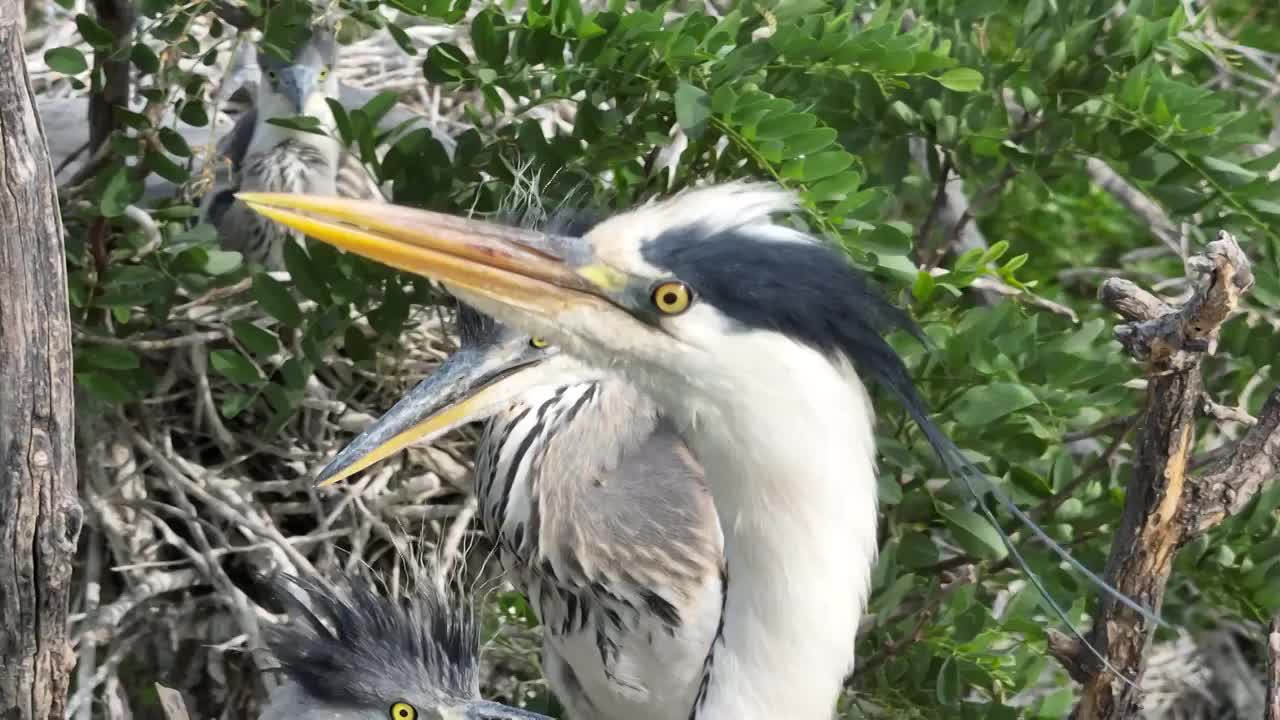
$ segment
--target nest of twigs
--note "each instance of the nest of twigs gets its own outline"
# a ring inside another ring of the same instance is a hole
[[[276,435],[262,437],[266,416],[248,410],[228,420],[216,406],[227,382],[208,368],[208,351],[232,336],[230,323],[262,316],[244,284],[180,300],[162,332],[119,340],[162,379],[150,398],[128,406],[107,406],[84,393],[77,393],[77,435],[81,501],[86,511],[71,619],[77,662],[68,714],[76,718],[163,717],[155,684],[180,691],[191,717],[253,717],[275,682],[262,643],[262,628],[285,619],[272,599],[271,581],[283,573],[324,577],[369,573],[397,588],[424,571],[440,574],[480,595],[506,589],[486,541],[473,524],[475,500],[470,491],[473,429],[398,455],[348,483],[320,490],[311,482],[318,470],[457,346],[448,307],[418,308],[408,332],[371,372],[340,356],[330,357],[305,386],[301,412]],[[465,43],[465,30],[421,24],[407,31],[421,49],[417,59],[407,55],[384,33],[343,46],[339,73],[348,86],[397,92],[404,107],[419,113],[448,135],[471,126],[461,121],[461,101],[427,88],[421,80],[421,51],[445,38]],[[538,631],[502,612],[503,603],[477,602],[486,630],[483,695],[514,703],[541,691]],[[73,22],[82,2],[66,11],[52,3],[28,44],[31,79],[43,99],[80,99],[84,94],[42,62],[45,47],[82,44]],[[242,107],[232,93],[257,81],[251,53],[230,54],[213,68],[228,68],[227,81],[211,83],[210,104],[219,108],[212,127],[224,133]],[[55,158],[70,154],[67,147],[55,147]]]

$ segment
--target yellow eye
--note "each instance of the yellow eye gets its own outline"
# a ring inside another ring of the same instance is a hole
[[[329,73],[329,69],[326,67],[321,70],[318,77],[322,80],[326,79]]]
[[[690,289],[685,283],[677,281],[667,281],[656,285],[652,292],[651,297],[654,306],[662,313],[668,315],[676,315],[685,311],[690,305],[692,298],[692,293]]]
[[[403,702],[397,702],[391,707],[390,716],[391,720],[415,720],[417,717],[417,710],[410,704]]]
[[[530,340],[530,344],[533,348],[538,349],[542,349],[548,347],[549,342],[539,337],[532,337]]]

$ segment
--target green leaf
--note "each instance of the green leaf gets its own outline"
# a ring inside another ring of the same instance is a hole
[[[65,75],[75,75],[88,70],[88,64],[83,54],[77,49],[70,47],[58,47],[46,51],[43,59],[50,69]]]
[[[109,345],[93,345],[76,349],[74,359],[77,366],[88,365],[103,369],[116,370],[130,370],[140,367],[140,360],[137,354],[125,347]]]
[[[158,132],[159,139],[167,151],[179,157],[190,157],[192,152],[185,138],[179,132],[167,127],[162,127]]]
[[[353,325],[345,329],[343,346],[347,354],[357,363],[372,363],[376,358],[376,354],[370,342],[360,330]]]
[[[710,105],[710,99],[704,90],[683,81],[674,94],[674,98],[677,121],[689,139],[695,141],[701,137],[707,126],[711,114]]]
[[[960,67],[949,70],[937,78],[938,82],[948,89],[957,92],[973,92],[979,90],[983,83],[983,76],[979,71],[969,68]]]
[[[952,409],[952,414],[959,423],[972,427],[979,427],[1024,408],[1038,403],[1035,395],[1025,386],[1008,382],[971,387],[957,400]]]
[[[426,80],[436,83],[447,83],[465,78],[470,62],[465,53],[455,45],[448,43],[437,43],[429,48],[423,68]]]
[[[125,385],[109,373],[97,371],[89,371],[85,372],[76,372],[74,376],[77,382],[95,396],[104,401],[113,404],[118,404],[128,402],[133,399],[133,395]]]
[[[1009,553],[998,533],[987,520],[975,512],[960,508],[945,508],[940,511],[947,523],[956,542],[972,555],[991,560],[1002,560]]]
[[[931,566],[939,562],[939,552],[937,547],[926,533],[911,533],[905,535],[899,543],[898,560],[904,566],[910,568],[922,568]]]
[[[716,89],[712,96],[712,102],[711,104],[713,112],[721,116],[727,116],[731,114],[738,98],[732,87],[727,84]]]
[[[195,127],[203,127],[207,125],[209,121],[207,112],[203,102],[199,100],[189,100],[183,104],[182,108],[179,113],[180,119],[184,122]]]
[[[220,414],[227,419],[231,419],[236,417],[253,403],[255,396],[253,393],[245,392],[231,392],[224,397],[220,407]]]
[[[82,13],[76,16],[75,21],[76,26],[84,40],[97,50],[110,50],[114,39],[112,33],[103,27],[93,18]]]
[[[804,156],[821,150],[833,144],[837,136],[836,129],[825,127],[818,127],[791,135],[784,140],[786,151],[795,156]]]
[[[367,118],[371,126],[376,127],[387,113],[396,106],[398,95],[392,91],[381,91],[362,107],[362,111]]]
[[[223,349],[212,351],[210,355],[210,362],[212,367],[226,378],[241,384],[254,384],[262,379],[258,371],[251,361],[239,351]]]
[[[912,242],[911,237],[894,226],[887,224],[879,224],[869,232],[859,234],[856,240],[858,246],[868,251],[879,255],[896,256],[906,255],[911,249]],[[912,272],[916,272],[915,267]]]
[[[279,127],[321,136],[328,136],[319,119],[315,117],[307,115],[302,116],[269,118],[265,122]]]
[[[110,218],[118,217],[124,213],[126,207],[141,197],[142,191],[140,185],[129,178],[128,168],[121,166],[113,174],[104,189],[99,208],[103,216]]]
[[[1238,182],[1248,182],[1257,178],[1258,174],[1239,165],[1222,159],[1210,156],[1206,156],[1202,158],[1205,165],[1211,170],[1229,176],[1234,180]]]
[[[203,267],[205,273],[214,277],[234,271],[242,266],[242,254],[236,251],[226,251],[210,249],[206,251],[206,258]]]
[[[300,326],[303,320],[301,310],[285,285],[264,273],[257,273],[253,279],[252,294],[260,306],[269,314],[274,317],[286,326],[296,328]]]
[[[280,351],[280,343],[274,334],[253,324],[247,320],[237,320],[232,322],[231,326],[236,339],[255,355],[267,357]]]
[[[301,293],[305,297],[318,303],[323,306],[329,304],[331,300],[329,294],[321,276],[315,270],[310,257],[298,242],[286,242],[283,252],[285,266],[290,274],[294,285]]]
[[[854,161],[854,156],[842,150],[835,150],[808,155],[803,161],[802,177],[804,181],[812,183],[840,172],[851,166]]]
[[[501,69],[505,64],[509,48],[508,35],[503,29],[505,25],[505,18],[499,13],[491,9],[486,9],[477,14],[472,21],[470,36],[478,59],[494,69]]]
[[[403,51],[412,56],[417,54],[418,50],[410,36],[401,28],[394,23],[389,22],[385,27],[395,42]]]
[[[155,73],[159,70],[160,64],[159,58],[151,48],[143,42],[136,42],[132,48],[130,53],[131,61],[143,76]]]
[[[948,656],[944,660],[935,682],[935,695],[940,705],[946,706],[953,705],[960,700],[962,689],[958,667],[954,656]]]
[[[756,129],[756,137],[761,140],[770,139],[781,139],[785,140],[793,136],[813,129],[817,121],[815,116],[804,113],[784,113],[767,116],[759,122]]]

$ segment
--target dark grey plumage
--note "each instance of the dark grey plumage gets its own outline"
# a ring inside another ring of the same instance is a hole
[[[337,586],[324,586],[320,582],[289,577],[285,581],[303,592],[310,606],[282,587],[277,594],[288,609],[293,621],[267,630],[269,648],[287,676],[309,695],[326,703],[352,703],[382,706],[404,696],[434,696],[436,702],[463,701],[479,697],[479,643],[472,608],[460,595],[443,593],[430,584],[394,599],[379,592],[370,581],[352,578]]]
[[[267,647],[282,669],[285,681],[274,690],[259,720],[551,720],[541,715],[479,699],[479,642],[471,606],[458,595],[427,584],[397,596],[382,592],[369,581],[347,576],[334,585],[288,577],[276,582],[277,594],[291,615],[289,622],[266,631]]]
[[[318,25],[288,60],[260,50],[259,63],[263,73],[254,106],[219,143],[219,153],[231,167],[226,185],[213,189],[203,204],[203,218],[216,227],[223,247],[241,252],[247,261],[259,263],[270,269],[284,269],[283,244],[288,239],[301,241],[302,236],[254,213],[233,197],[238,191],[300,192],[368,199],[386,199],[358,156],[344,148],[334,136],[335,122],[327,101],[339,99],[340,91],[333,67],[337,61],[337,41],[331,29]],[[315,118],[327,135],[285,128],[268,121],[305,115]]]

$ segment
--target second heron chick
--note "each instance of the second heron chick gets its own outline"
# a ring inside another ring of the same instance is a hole
[[[239,120],[231,132],[220,142],[220,152],[231,164],[230,186],[213,190],[204,203],[203,218],[216,227],[222,246],[241,252],[246,261],[260,263],[270,270],[284,270],[284,243],[290,239],[301,242],[302,234],[266,220],[235,199],[234,194],[241,191],[300,192],[384,201],[385,196],[358,156],[347,150],[334,135],[336,122],[329,101],[341,98],[335,66],[338,61],[338,43],[332,27],[321,23],[312,28],[308,37],[287,58],[259,49],[258,60],[262,73],[253,109]],[[279,125],[270,121],[306,116],[316,120],[316,132]]]
[[[284,578],[275,585],[279,596],[290,610],[291,620],[267,633],[268,650],[281,667],[285,681],[273,691],[258,720],[551,720],[544,716],[479,698],[479,636],[469,604],[429,584],[397,596],[380,592],[367,580],[347,577],[332,585],[318,581]]]
[[[413,443],[429,441],[458,426],[487,419],[477,451],[475,481],[482,523],[518,589],[527,595],[544,628],[543,663],[550,687],[573,719],[686,720],[697,695],[704,662],[719,623],[723,588],[723,541],[715,509],[697,460],[648,398],[617,376],[589,368],[540,340],[514,331],[464,305],[459,310],[461,348],[345,449],[319,475],[326,484],[345,478]]]

